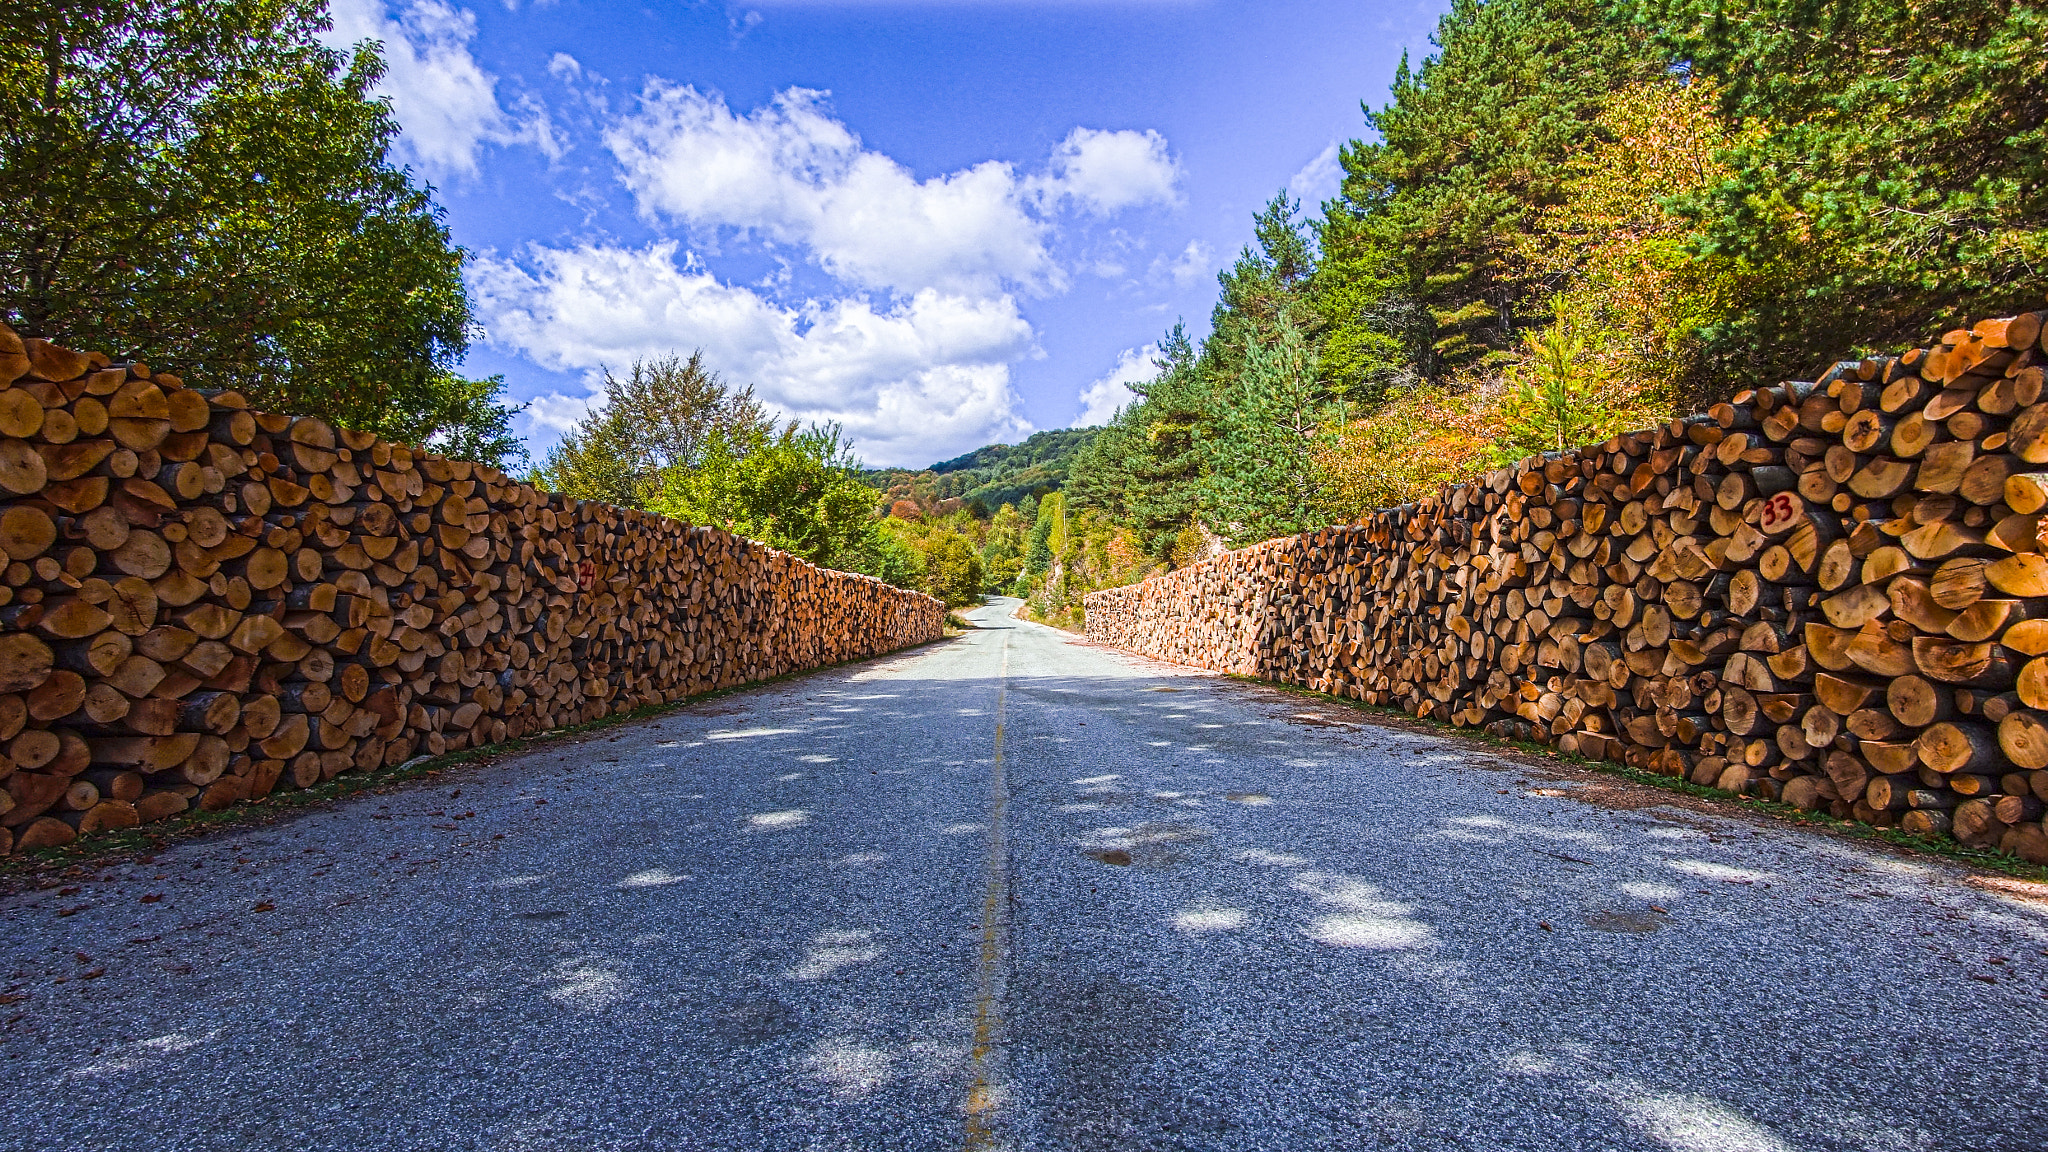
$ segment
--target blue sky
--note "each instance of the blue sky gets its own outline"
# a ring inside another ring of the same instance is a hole
[[[471,0],[332,0],[336,44],[381,39],[391,69],[383,85],[403,130],[398,157],[435,185],[457,240],[475,255],[468,276],[483,334],[464,368],[475,375],[502,373],[514,398],[533,403],[521,426],[537,453],[583,412],[604,368],[702,347],[711,364],[788,415],[843,422],[869,464],[918,466],[1042,429],[1098,422],[1129,397],[1121,382],[1149,375],[1149,346],[1179,317],[1204,331],[1219,271],[1249,239],[1252,213],[1284,186],[1313,206],[1336,188],[1335,143],[1363,133],[1360,99],[1381,103],[1403,49],[1421,59],[1442,3],[1202,0],[770,0],[753,4]]]

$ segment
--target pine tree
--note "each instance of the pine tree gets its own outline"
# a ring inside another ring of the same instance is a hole
[[[1637,15],[1681,66],[1719,81],[1724,120],[1758,127],[1724,158],[1733,175],[1681,205],[1699,228],[1698,251],[1773,272],[1772,290],[1705,334],[1724,378],[1762,382],[1814,371],[1819,361],[1854,346],[1893,347],[1923,337],[1931,321],[1979,318],[2039,307],[2048,281],[2048,11],[2032,3],[2000,4],[1969,0],[1640,0]]]
[[[1150,555],[1164,558],[1176,534],[1193,521],[1203,460],[1199,439],[1213,417],[1213,390],[1201,372],[1198,349],[1178,323],[1160,340],[1156,374],[1151,381],[1131,386],[1141,399],[1126,407],[1075,462],[1067,488],[1077,505],[1102,509],[1140,534]]]
[[[1316,356],[1303,332],[1283,313],[1274,325],[1272,338],[1248,344],[1242,371],[1226,395],[1214,432],[1206,443],[1207,473],[1201,488],[1203,518],[1233,547],[1299,531],[1320,523],[1324,512],[1317,482],[1315,451],[1331,415],[1327,394],[1318,383]]]
[[[1665,65],[1643,35],[1609,12],[1601,0],[1455,0],[1433,38],[1440,51],[1414,70],[1402,60],[1388,105],[1365,113],[1378,143],[1351,142],[1340,154],[1346,174],[1339,198],[1326,207],[1322,259],[1334,268],[1320,287],[1331,306],[1332,341],[1353,350],[1348,355],[1384,356],[1389,341],[1408,342],[1407,356],[1421,375],[1435,378],[1463,365],[1503,363],[1526,327],[1540,322],[1542,298],[1525,292],[1511,267],[1516,239],[1530,230],[1535,213],[1559,200],[1564,160],[1586,141],[1608,92],[1659,74]]]

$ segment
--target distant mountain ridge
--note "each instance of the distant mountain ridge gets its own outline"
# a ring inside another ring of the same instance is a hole
[[[1038,432],[1017,445],[997,444],[986,446],[920,470],[900,469],[868,469],[860,473],[862,481],[881,492],[928,491],[934,500],[961,499],[965,505],[979,507],[978,515],[989,515],[1005,504],[1020,505],[1026,496],[1040,496],[1064,488],[1073,459],[1100,433],[1098,428],[1071,428]]]

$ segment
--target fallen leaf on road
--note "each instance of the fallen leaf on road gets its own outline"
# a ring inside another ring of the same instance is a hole
[[[274,910],[274,904],[270,902],[266,901],[256,904],[251,910],[255,912],[266,912]]]
[[[163,894],[146,894],[139,899],[142,904],[161,902],[164,898]]]
[[[1553,929],[1551,924],[1547,922],[1539,922],[1538,927],[1545,931],[1552,931]]]
[[[88,909],[90,905],[79,905],[59,910],[56,914],[60,917],[68,917]]]

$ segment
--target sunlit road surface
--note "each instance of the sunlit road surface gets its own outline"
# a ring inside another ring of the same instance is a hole
[[[0,1147],[12,1149],[1647,1149],[2040,1149],[2048,1146],[2048,925],[2042,906],[1950,870],[1754,818],[1686,811],[1591,775],[1542,774],[1464,742],[1360,724],[1357,712],[1107,651],[1008,617],[1011,601],[977,611],[983,630],[895,657],[704,702],[658,720],[166,853],[0,902],[7,999],[0,1041]]]

